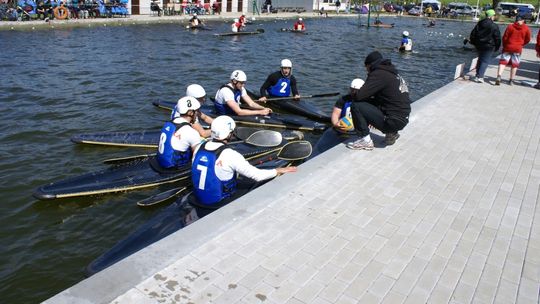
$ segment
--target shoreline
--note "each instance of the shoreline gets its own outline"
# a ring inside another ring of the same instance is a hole
[[[43,20],[21,21],[0,21],[0,31],[21,30],[67,29],[70,28],[89,28],[99,26],[124,26],[137,25],[187,23],[191,15],[186,15],[164,16],[159,17],[154,15],[131,15],[127,17],[120,17],[84,19],[53,20],[46,22]],[[311,19],[317,18],[358,18],[359,15],[355,13],[331,14],[326,17],[324,17],[316,12],[292,13],[282,13],[273,14],[262,14],[256,15],[247,13],[246,15],[250,20],[293,19],[299,17]],[[240,13],[233,13],[228,12],[218,15],[201,15],[201,20],[224,21],[230,21],[239,16]],[[422,16],[404,15],[399,16],[394,14],[385,13],[378,15],[381,17],[406,18],[422,18],[429,19],[429,17]],[[474,23],[478,22],[469,18],[465,19],[437,18],[432,18],[439,21],[456,22],[469,22]],[[540,24],[528,23],[529,28],[539,28]],[[506,22],[495,22],[498,24],[509,24]],[[367,16],[361,15],[363,20],[367,19]]]
[[[160,24],[187,23],[191,15],[186,15],[164,16],[159,17],[154,15],[131,15],[127,17],[98,18],[92,19],[81,19],[53,20],[46,22],[42,20],[24,21],[0,21],[0,31],[19,30],[33,30],[56,29],[81,28],[87,28],[99,26],[122,26],[148,24]],[[359,15],[355,13],[331,14],[327,17],[323,17],[316,12],[306,12],[302,13],[288,13],[266,14],[255,15],[253,14],[245,14],[251,21],[252,18],[265,20],[280,19],[293,19],[299,17],[310,19],[319,18],[358,18]],[[200,15],[201,20],[222,21],[230,21],[239,16],[240,13],[232,13],[229,12],[218,15]],[[429,18],[409,15],[380,14],[381,17],[406,18]],[[476,22],[469,19],[460,19],[439,18],[435,19],[441,21],[466,22]],[[361,15],[363,20],[367,19],[366,15]],[[537,27],[538,25],[529,24],[530,27]]]

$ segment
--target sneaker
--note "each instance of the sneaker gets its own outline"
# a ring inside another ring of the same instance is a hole
[[[514,85],[514,82],[511,78],[508,83],[511,87],[512,86]]]
[[[352,142],[347,143],[347,148],[355,150],[373,150],[374,146],[373,141],[371,140],[365,140],[362,138]]]
[[[477,77],[473,80],[477,83],[484,83],[484,79],[479,77]]]
[[[495,81],[495,85],[500,85],[501,79],[500,75],[499,77],[498,75]]]
[[[537,84],[533,86],[534,88],[539,89],[540,89],[540,82],[537,83]]]
[[[386,133],[385,136],[385,141],[386,145],[393,145],[395,142],[400,136],[398,132],[393,132],[395,133]]]

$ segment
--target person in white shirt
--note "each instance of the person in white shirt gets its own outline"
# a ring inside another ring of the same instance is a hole
[[[227,146],[229,141],[236,126],[234,120],[228,116],[223,115],[215,118],[211,126],[212,136],[212,140],[202,143],[195,152],[192,167],[192,179],[194,190],[193,192],[198,202],[205,205],[217,205],[225,199],[230,197],[236,192],[237,180],[237,173],[258,182],[273,178],[278,175],[290,172],[296,172],[297,168],[293,166],[273,169],[259,169],[253,166],[238,152]]]
[[[179,116],[174,118],[170,121],[166,122],[161,130],[160,140],[158,145],[157,160],[160,166],[164,168],[179,168],[189,164],[192,159],[192,152],[201,141],[199,133],[191,126],[197,120],[197,113],[200,107],[200,103],[193,97],[186,96],[179,99],[176,107],[178,112]]]
[[[412,51],[412,40],[409,36],[409,32],[408,31],[404,31],[402,34],[402,38],[400,48],[399,46],[399,51],[402,52],[408,52]]]
[[[240,70],[234,70],[230,77],[230,82],[222,86],[217,92],[215,98],[215,106],[217,114],[222,115],[237,115],[241,116],[256,115],[267,115],[273,112],[271,109],[262,106],[254,102],[247,93],[244,85],[247,80],[246,74]],[[241,101],[245,102],[250,109],[241,108]]]

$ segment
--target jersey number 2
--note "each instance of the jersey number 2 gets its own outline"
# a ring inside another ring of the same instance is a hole
[[[288,85],[287,82],[282,82],[281,84],[281,88],[279,92],[282,93],[286,93],[287,85]]]

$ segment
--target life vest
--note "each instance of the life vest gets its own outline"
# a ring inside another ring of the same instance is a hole
[[[216,111],[218,115],[236,115],[236,113],[227,105],[226,100],[223,100],[224,103],[214,102],[214,104]],[[240,100],[242,92],[241,90],[237,90],[232,88],[226,84],[220,87],[220,91],[223,88],[227,88],[233,92],[234,96],[234,101],[239,105],[241,104]]]
[[[339,117],[340,119],[346,116],[348,116],[352,121],[351,107],[352,101],[345,101],[341,110],[340,116]]]
[[[192,153],[191,148],[188,148],[187,151],[178,151],[173,149],[171,142],[172,138],[177,130],[178,130],[184,126],[191,125],[187,122],[183,122],[179,124],[176,124],[172,122],[166,122],[161,131],[160,139],[158,147],[157,159],[159,164],[164,168],[181,167],[186,165],[190,162]]]
[[[412,39],[405,37],[402,40],[402,47],[404,51],[412,51]]]
[[[192,182],[194,189],[193,193],[194,193],[199,203],[207,205],[214,205],[231,196],[235,193],[237,186],[236,173],[230,180],[222,181],[216,176],[215,167],[216,161],[219,157],[222,151],[229,147],[225,144],[214,151],[208,151],[205,146],[207,142],[206,142],[201,145],[194,158],[192,166]]]
[[[276,83],[276,84],[267,88],[267,93],[271,96],[282,97],[286,97],[290,96],[291,92],[290,85],[290,78],[286,77],[281,77]]]

